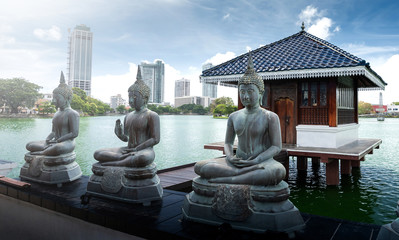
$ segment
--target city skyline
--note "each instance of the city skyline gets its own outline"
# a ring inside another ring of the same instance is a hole
[[[22,77],[43,87],[42,92],[51,92],[58,84],[59,71],[66,71],[66,48],[68,40],[68,28],[82,23],[90,27],[95,36],[93,44],[92,96],[108,103],[110,97],[120,93],[126,100],[128,87],[135,82],[137,67],[142,61],[152,63],[156,58],[165,62],[165,102],[173,102],[174,94],[174,80],[184,78],[191,79],[191,95],[200,96],[202,87],[198,77],[201,73],[201,66],[207,62],[216,65],[240,55],[251,49],[277,41],[300,31],[301,22],[305,22],[305,30],[314,35],[324,39],[352,54],[366,60],[370,65],[388,84],[384,93],[384,105],[399,100],[396,92],[399,88],[399,30],[397,15],[399,8],[399,2],[382,0],[377,2],[369,0],[337,1],[318,1],[311,4],[306,0],[290,1],[286,0],[225,2],[204,0],[200,1],[162,1],[158,0],[140,1],[131,1],[119,0],[112,4],[104,2],[79,1],[79,9],[76,8],[77,1],[55,1],[39,0],[34,2],[17,0],[4,0],[0,4],[0,78]],[[359,92],[359,99],[378,105],[379,91]],[[237,90],[218,86],[218,97],[225,95],[232,97],[236,102]]]

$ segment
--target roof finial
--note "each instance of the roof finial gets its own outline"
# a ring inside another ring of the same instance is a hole
[[[305,30],[305,26],[303,21],[302,23],[301,30],[304,31]]]
[[[65,80],[63,72],[61,70],[60,83],[64,83],[65,85]]]
[[[252,51],[249,51],[248,61],[247,68],[248,69],[254,69],[254,66],[252,58]]]
[[[138,67],[136,79],[138,80],[142,80],[141,69],[139,65]]]

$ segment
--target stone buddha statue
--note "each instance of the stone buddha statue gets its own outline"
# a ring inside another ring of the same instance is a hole
[[[45,140],[35,141],[27,143],[26,148],[29,152],[25,156],[26,163],[21,169],[20,176],[21,178],[43,183],[61,185],[65,182],[69,182],[78,179],[82,174],[79,165],[75,162],[76,156],[74,151],[75,147],[75,139],[78,135],[79,131],[79,114],[71,108],[70,104],[72,99],[73,93],[72,89],[65,83],[65,78],[61,71],[60,82],[58,87],[53,90],[53,104],[57,107],[58,111],[54,115],[52,122],[52,130]]]
[[[104,166],[144,167],[152,163],[155,157],[153,146],[159,143],[160,139],[160,123],[158,114],[146,108],[150,93],[150,88],[142,81],[141,77],[140,68],[138,68],[138,77],[136,82],[128,88],[129,98],[129,105],[135,110],[125,116],[123,126],[118,118],[116,122],[115,127],[115,135],[121,140],[128,143],[127,147],[110,148],[100,149],[94,153],[94,158]]]
[[[30,142],[26,145],[26,149],[33,155],[55,156],[67,153],[71,153],[75,147],[75,143],[74,139],[78,136],[79,130],[79,114],[71,108],[70,103],[72,99],[73,93],[72,89],[66,84],[63,73],[61,71],[60,85],[53,90],[53,98],[52,102],[58,109],[52,120],[52,130],[45,140],[39,141],[34,141]]]
[[[114,131],[117,137],[121,140],[128,143],[125,147],[104,148],[95,151],[94,157],[98,162],[94,164],[92,170],[94,174],[91,177],[88,184],[87,191],[90,194],[122,201],[136,203],[143,203],[143,205],[150,205],[152,200],[160,200],[163,193],[159,178],[156,174],[157,170],[154,162],[155,154],[153,147],[160,142],[160,120],[158,114],[150,110],[146,107],[150,94],[150,88],[142,81],[140,66],[137,72],[137,79],[134,84],[130,86],[128,90],[129,96],[129,105],[135,110],[126,115],[122,124],[120,120],[116,120]]]
[[[264,90],[264,85],[263,81],[255,72],[252,61],[250,58],[246,73],[240,79],[238,83],[239,93],[241,101],[245,108],[235,112],[230,115],[228,120],[224,148],[226,156],[225,158],[214,159],[197,162],[194,169],[197,174],[213,183],[249,184],[252,185],[276,185],[285,178],[286,171],[282,164],[272,158],[281,151],[282,144],[279,118],[276,114],[260,107]],[[236,154],[232,151],[236,135],[238,139],[238,144]]]
[[[186,196],[182,210],[184,219],[207,224],[218,225],[229,223],[233,229],[247,230],[262,233],[268,230],[281,232],[285,232],[291,236],[297,231],[304,227],[304,222],[298,210],[289,200],[289,191],[288,184],[284,181],[286,170],[282,164],[272,158],[281,152],[282,145],[279,119],[276,114],[260,107],[264,90],[263,80],[256,74],[252,60],[251,53],[248,53],[248,68],[238,82],[239,95],[244,108],[233,113],[228,118],[224,148],[226,157],[200,161],[195,164],[194,171],[200,176],[193,179],[192,187],[193,191]],[[234,152],[233,146],[236,136],[238,141],[236,152]]]

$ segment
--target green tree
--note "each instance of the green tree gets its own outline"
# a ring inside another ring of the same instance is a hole
[[[119,105],[116,109],[118,113],[122,114],[125,113],[126,109],[125,105]]]
[[[207,110],[201,105],[195,105],[192,111],[194,113],[200,114],[203,115],[207,113]]]
[[[79,112],[83,112],[84,110],[85,103],[78,95],[74,93],[72,99],[71,104],[71,108]]]
[[[74,94],[76,94],[78,96],[85,102],[87,101],[87,96],[85,91],[79,88],[75,87],[72,88]]]
[[[94,103],[89,103],[88,106],[87,113],[92,116],[94,116],[97,112],[97,105]]]
[[[221,104],[217,105],[213,112],[213,115],[216,116],[227,115],[227,108],[225,104]]]
[[[399,102],[392,102],[393,105],[399,105]]]
[[[362,115],[363,114],[370,114],[373,110],[372,105],[369,103],[363,101],[359,101],[358,106],[358,114]]]
[[[192,111],[196,105],[194,104],[185,104],[183,105],[179,107],[178,107],[181,111],[181,112],[185,113],[189,113],[192,112]]]
[[[18,107],[29,107],[29,108],[33,107],[36,100],[43,96],[38,92],[42,87],[26,80],[22,78],[15,78],[11,79],[0,79],[0,103],[1,105],[5,104],[11,108],[11,113],[18,113]]]
[[[219,106],[217,105],[223,104],[227,107],[229,106],[233,106],[234,104],[234,103],[232,99],[233,98],[227,97],[219,97],[221,98],[217,98],[210,104],[209,109],[210,109],[209,111],[213,113],[215,108],[217,107],[215,106]]]
[[[50,103],[52,102],[48,101],[45,101],[41,103],[38,107],[39,112],[40,114],[44,114],[55,113],[56,111],[55,106]]]

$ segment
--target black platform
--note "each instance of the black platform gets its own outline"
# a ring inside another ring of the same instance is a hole
[[[266,239],[288,239],[285,234],[269,232],[262,234],[232,230],[227,226],[216,227],[197,223],[183,222],[181,209],[185,193],[165,189],[162,201],[155,202],[149,207],[145,207],[140,204],[131,204],[93,197],[86,204],[82,204],[80,197],[86,193],[88,177],[84,176],[78,180],[64,185],[60,189],[55,186],[43,185],[31,182],[31,188],[23,188],[0,182],[0,193],[18,199],[89,222],[136,236],[151,239]],[[297,234],[295,239],[368,239],[376,239],[381,226],[329,218],[302,213],[306,225],[305,229]]]

